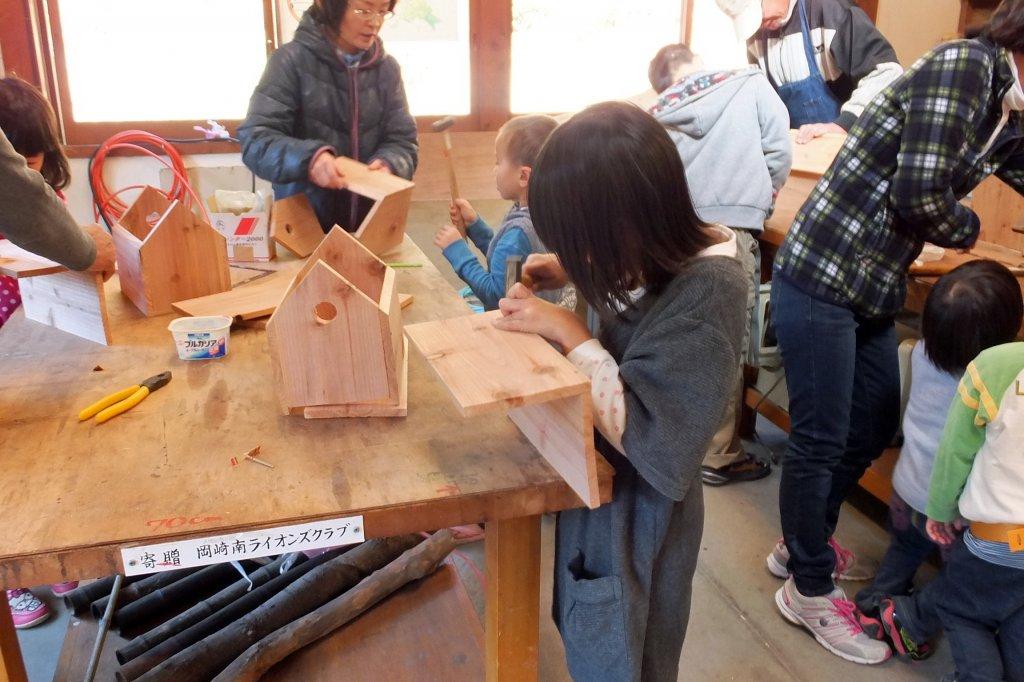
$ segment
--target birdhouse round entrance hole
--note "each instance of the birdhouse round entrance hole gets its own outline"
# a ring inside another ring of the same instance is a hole
[[[332,303],[324,301],[317,304],[314,308],[314,315],[317,323],[326,325],[335,319],[338,313],[337,309]]]

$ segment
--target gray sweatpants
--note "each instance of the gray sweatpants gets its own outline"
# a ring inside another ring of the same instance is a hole
[[[676,681],[680,656],[688,622],[692,584],[703,527],[702,487],[698,479],[691,482],[686,498],[678,503],[656,492],[621,455],[616,454],[606,456],[616,469],[612,502],[594,510],[580,509],[561,512],[557,517],[553,610],[553,617],[563,639],[569,670],[575,681]]]

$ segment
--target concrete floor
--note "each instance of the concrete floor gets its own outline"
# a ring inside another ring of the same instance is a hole
[[[931,660],[914,664],[892,660],[874,668],[845,662],[824,650],[804,631],[788,624],[778,613],[772,596],[782,583],[768,573],[763,561],[779,534],[777,504],[778,472],[762,481],[716,489],[705,488],[706,516],[702,548],[694,583],[690,625],[682,656],[679,680],[756,680],[760,682],[838,679],[853,681],[937,680],[952,667],[948,648],[943,641]],[[67,625],[67,617],[62,605],[44,587],[35,593],[50,603],[56,613],[49,623],[18,634],[31,682],[51,680]],[[549,616],[552,584],[553,518],[548,517],[543,524],[541,610],[540,677],[544,682],[569,681],[560,639]],[[837,536],[861,557],[879,559],[885,550],[888,536],[878,522],[848,503]],[[454,285],[462,286],[431,242],[434,231],[448,219],[444,203],[414,204],[409,233]],[[778,453],[785,447],[785,435],[766,422],[758,422],[758,434],[765,445]],[[464,568],[461,572],[476,606],[482,613],[483,595],[475,576]],[[496,226],[507,204],[501,202],[480,202],[481,213]],[[482,542],[462,548],[463,555],[483,567]],[[859,585],[844,584],[851,598]],[[879,508],[865,507],[877,517]]]

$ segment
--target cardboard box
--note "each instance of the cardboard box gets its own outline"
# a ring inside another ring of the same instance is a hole
[[[210,214],[210,219],[215,229],[227,239],[229,261],[233,263],[258,262],[266,262],[276,257],[275,243],[270,234],[269,211],[243,213],[239,215],[218,212]]]

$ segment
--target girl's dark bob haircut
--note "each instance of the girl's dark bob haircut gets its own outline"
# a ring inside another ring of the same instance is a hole
[[[55,114],[51,106],[39,90],[19,77],[0,78],[0,128],[18,153],[26,157],[42,154],[43,158],[41,173],[48,184],[56,190],[63,190],[70,182],[69,163],[60,140]]]
[[[349,0],[316,0],[308,11],[316,23],[327,29],[332,33],[337,33],[348,7]],[[389,11],[394,11],[397,0],[390,0],[388,7]]]
[[[962,264],[939,279],[927,296],[922,316],[922,332],[926,354],[933,364],[945,372],[959,377],[973,359],[985,349],[1013,341],[1021,327],[1024,316],[1024,302],[1017,280],[1005,266],[993,260],[977,260]]]
[[[691,202],[682,161],[666,130],[649,114],[634,105],[622,102],[606,102],[589,107],[555,129],[542,149],[532,172],[529,191],[531,214],[539,236],[557,257],[582,296],[602,314],[615,314],[633,306],[631,292],[640,287],[656,294],[677,276],[684,264],[711,242]]]

